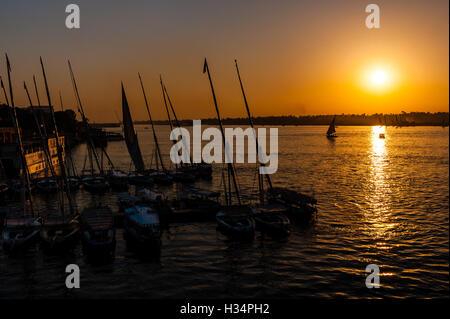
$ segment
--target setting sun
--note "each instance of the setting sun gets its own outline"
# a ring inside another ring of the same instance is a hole
[[[374,65],[369,65],[364,68],[362,74],[362,80],[361,82],[362,86],[366,91],[377,94],[382,94],[387,93],[395,88],[397,80],[396,72],[394,72],[394,68],[384,64],[383,65],[378,64]]]
[[[389,81],[389,76],[386,70],[382,69],[376,69],[372,71],[370,75],[370,81],[373,86],[378,88],[383,87],[387,85]]]

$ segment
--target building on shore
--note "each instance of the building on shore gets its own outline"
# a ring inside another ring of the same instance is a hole
[[[20,175],[21,167],[20,157],[14,128],[10,127],[0,127],[0,161],[6,176],[6,178],[15,178]],[[47,164],[44,151],[39,138],[34,137],[24,139],[23,143],[26,160],[31,179],[34,179],[46,176],[51,174],[50,168]],[[60,165],[58,157],[56,141],[56,137],[49,137],[47,141],[50,153],[52,163],[56,171],[58,171]],[[64,136],[59,136],[59,142],[63,149],[63,160],[65,157],[64,149],[65,141]]]

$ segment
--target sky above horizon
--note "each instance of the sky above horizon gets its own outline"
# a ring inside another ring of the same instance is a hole
[[[71,60],[87,116],[94,122],[116,122],[121,115],[121,97],[120,82],[124,83],[133,119],[148,120],[137,72],[142,74],[153,118],[159,120],[167,119],[158,78],[162,75],[179,118],[185,119],[214,117],[215,113],[207,77],[202,71],[204,57],[208,58],[222,117],[244,117],[245,110],[233,59],[238,60],[248,100],[254,116],[358,113],[393,113],[417,111],[436,112],[449,110],[449,2],[445,0],[418,1],[392,0],[376,1],[380,8],[380,29],[368,29],[365,25],[367,0],[339,1],[324,0],[290,1],[256,1],[173,0],[155,1],[134,0],[122,1],[115,0],[101,1],[2,0],[0,11],[0,75],[6,80],[5,51],[11,60],[16,105],[28,105],[23,87],[23,80],[32,88],[32,74],[37,76],[41,101],[45,101],[39,56],[44,58],[54,107],[59,108],[59,89],[66,108],[74,108],[75,100],[66,59]],[[81,29],[67,29],[65,6],[71,3],[79,4],[81,14]],[[0,93],[0,103],[6,101]]]

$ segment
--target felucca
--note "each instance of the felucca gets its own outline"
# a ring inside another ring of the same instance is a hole
[[[41,236],[42,241],[48,248],[55,249],[64,248],[76,242],[79,237],[79,230],[78,213],[70,192],[70,188],[61,144],[50,95],[44,65],[41,57],[40,60],[47,96],[55,136],[55,140],[60,167],[61,176],[56,176],[55,170],[50,160],[48,146],[48,141],[45,148],[46,157],[52,173],[52,177],[57,181],[58,194],[59,198],[59,213],[54,216],[48,215],[44,217],[42,221]],[[69,212],[65,212],[65,206],[64,197],[68,199]],[[30,104],[32,104],[25,84],[23,84],[29,98]],[[44,139],[41,134],[41,140],[44,141]]]
[[[266,206],[268,210],[285,212],[291,220],[302,221],[309,221],[312,216],[317,212],[316,203],[317,205],[317,200],[313,197],[294,190],[282,187],[274,187],[269,174],[264,174],[267,185],[267,190],[263,190],[263,178],[259,173],[258,175],[260,188],[259,193],[263,200],[267,200],[269,204],[282,205],[280,208]],[[240,76],[237,62],[235,62],[238,77],[241,85],[241,89],[250,123],[253,129],[253,123]],[[259,152],[259,148],[257,145],[257,152]],[[286,212],[283,207],[287,208]]]
[[[220,230],[233,237],[246,238],[254,238],[255,224],[254,220],[251,216],[251,210],[249,206],[242,204],[234,166],[232,163],[227,163],[227,172],[229,184],[232,182],[234,188],[237,204],[232,204],[232,196],[231,185],[227,189],[226,184],[225,177],[223,174],[223,183],[225,191],[225,205],[216,215],[216,219]],[[208,64],[206,58],[204,61],[203,73],[207,73],[209,81],[215,108],[221,132],[223,145],[224,144],[226,156],[229,156],[226,142],[225,141],[225,136],[221,118],[213,85]]]
[[[6,251],[13,252],[28,247],[39,239],[40,227],[41,226],[40,217],[35,215],[30,185],[30,178],[27,164],[24,152],[21,131],[19,128],[11,81],[11,68],[9,59],[6,54],[6,59],[8,78],[9,89],[11,105],[10,106],[12,119],[16,136],[22,169],[21,192],[21,217],[12,217],[7,216],[4,222],[4,227],[2,233],[3,245]]]
[[[335,138],[337,137],[335,127],[335,122],[336,116],[334,116],[330,124],[326,134],[327,138]]]

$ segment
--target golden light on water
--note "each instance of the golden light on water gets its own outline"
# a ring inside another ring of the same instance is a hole
[[[369,143],[371,143],[371,148],[369,151],[371,177],[368,182],[369,188],[366,197],[368,205],[365,216],[367,224],[367,232],[373,239],[378,250],[388,250],[392,247],[386,243],[386,239],[390,237],[397,224],[391,217],[391,190],[388,176],[389,156],[386,146],[386,139],[379,137],[381,133],[386,134],[386,126],[373,126],[369,135]]]
[[[385,134],[386,132],[386,127],[384,126],[373,126],[372,129],[372,137],[371,135],[372,143],[372,151],[374,156],[380,156],[384,155],[386,151],[385,144],[385,139],[381,138],[380,139],[380,134]]]

